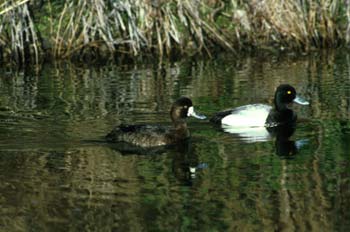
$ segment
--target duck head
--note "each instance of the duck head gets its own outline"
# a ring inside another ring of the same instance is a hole
[[[173,103],[170,113],[172,121],[175,122],[180,120],[180,121],[186,118],[191,116],[200,119],[204,119],[207,117],[206,116],[198,114],[195,111],[192,102],[189,98],[186,97],[182,97]]]
[[[286,110],[290,110],[290,108],[293,102],[294,102],[301,105],[309,105],[309,102],[305,101],[305,100],[298,96],[297,96],[295,88],[288,84],[282,84],[277,87],[275,94],[274,102],[276,109],[276,110],[281,112]]]

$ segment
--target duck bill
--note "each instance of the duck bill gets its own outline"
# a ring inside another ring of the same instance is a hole
[[[190,116],[194,117],[198,119],[206,119],[206,116],[198,114],[195,112],[193,106],[189,107],[187,116],[189,117]]]
[[[300,105],[309,105],[309,102],[302,98],[298,96],[296,96],[296,98],[292,101]]]

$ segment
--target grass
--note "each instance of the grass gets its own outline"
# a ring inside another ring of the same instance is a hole
[[[329,0],[284,0],[283,4],[278,0],[251,1],[235,0],[207,0],[203,1],[185,0],[159,0],[155,1],[147,0],[122,0],[118,1],[108,0],[41,1],[11,0],[0,4],[0,52],[4,60],[12,60],[18,63],[25,63],[29,61],[39,62],[44,57],[53,57],[57,59],[75,58],[80,59],[106,59],[120,55],[135,56],[152,55],[159,58],[177,55],[191,55],[199,53],[205,53],[209,55],[218,49],[234,52],[241,49],[254,48],[293,49],[305,51],[316,48],[344,45],[350,43],[350,6],[347,1]]]

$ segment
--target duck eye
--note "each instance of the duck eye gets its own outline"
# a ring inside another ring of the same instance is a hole
[[[186,105],[184,105],[183,108],[187,109],[189,107]]]
[[[292,93],[289,89],[287,92],[288,96],[289,95]]]

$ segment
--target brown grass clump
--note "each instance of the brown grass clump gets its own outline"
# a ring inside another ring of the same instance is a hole
[[[275,0],[207,0],[203,1],[195,0],[122,0],[118,1],[108,0],[84,0],[46,1],[12,0],[0,4],[0,54],[22,63],[31,60],[39,61],[41,54],[57,58],[107,58],[117,54],[126,54],[130,56],[138,56],[146,54],[152,54],[158,57],[170,56],[176,54],[185,54],[190,55],[203,52],[210,55],[217,48],[233,52],[238,49],[253,48],[287,48],[307,51],[313,48],[322,47],[332,47],[350,42],[350,1],[326,0],[304,0],[300,1],[290,0],[279,1]]]
[[[256,45],[273,43],[286,47],[294,47],[308,50],[313,47],[324,47],[335,46],[343,39],[345,34],[342,29],[345,23],[340,23],[344,18],[345,9],[350,9],[343,2],[335,0],[323,0],[319,1],[311,0],[298,1],[292,0],[284,0],[283,2],[276,0],[270,0],[258,1],[250,1],[248,9],[250,18],[253,27],[252,32],[257,35],[251,37]],[[349,25],[349,20],[347,24]]]
[[[66,1],[65,5],[60,16],[57,32],[55,39],[55,56],[69,56],[73,53],[83,48],[105,46],[110,53],[118,52],[136,55],[143,51],[148,51],[155,52],[161,57],[166,54],[169,55],[172,50],[176,49],[183,52],[189,48],[193,51],[208,50],[207,45],[211,40],[229,49],[233,49],[232,46],[224,36],[212,25],[204,19],[201,10],[205,5],[199,1],[183,1],[179,0],[167,1],[153,1],[135,0],[113,1],[93,0],[87,1],[81,0],[76,2]]]

